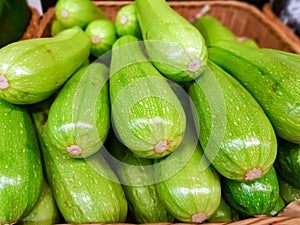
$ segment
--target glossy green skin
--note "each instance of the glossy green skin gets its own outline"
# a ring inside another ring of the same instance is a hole
[[[117,13],[115,23],[116,31],[119,36],[130,35],[134,36],[140,39],[142,39],[142,35],[141,30],[137,16],[137,13],[136,6],[133,2],[133,4],[124,5]]]
[[[246,175],[248,171],[258,168],[262,170],[263,174],[269,171],[275,161],[277,150],[277,143],[275,133],[269,120],[262,109],[256,101],[242,85],[232,77],[219,67],[210,61],[208,61],[208,68],[204,74],[195,82],[189,87],[188,92],[196,108],[195,118],[200,118],[194,122],[199,124],[199,139],[203,149],[216,170],[225,177],[231,179],[239,181],[244,181],[249,180]]]
[[[26,29],[29,24],[31,17],[31,12],[28,4],[26,0],[10,0],[8,1],[1,1],[0,4],[0,22],[1,20],[0,27],[1,32],[0,39],[0,48],[8,44],[19,40],[23,35],[26,30]]]
[[[241,182],[232,180],[225,178],[221,179],[222,187],[222,192],[225,198],[232,207],[246,215],[250,216],[267,215],[273,209],[276,204],[279,197],[279,186],[277,177],[274,167],[270,171],[260,178],[252,181],[246,182]]]
[[[49,140],[47,125],[47,109],[40,110],[42,111],[32,113],[37,131],[43,155],[45,169],[50,186],[53,191],[53,195],[63,217],[67,223],[112,223],[124,222],[126,220],[127,208],[127,204],[125,196],[121,186],[112,170],[101,155],[97,154],[86,159],[76,159],[62,154],[56,150]]]
[[[41,194],[39,199],[33,209],[27,217],[21,220],[22,221],[17,224],[24,225],[46,225],[55,224],[60,222],[60,214],[56,203],[49,185],[47,181],[45,180],[44,180]]]
[[[0,97],[14,104],[28,104],[40,102],[50,96],[63,85],[63,84],[79,67],[88,57],[90,53],[90,43],[88,38],[82,30],[73,28],[66,30],[53,37],[32,39],[13,43],[0,49],[0,75],[5,76],[8,81],[9,87],[5,89],[0,89]]]
[[[275,205],[270,212],[267,213],[268,216],[275,216],[284,209],[285,205],[285,203],[282,197],[280,195],[278,199],[279,200],[277,200]]]
[[[76,26],[80,27],[84,29],[91,22],[97,19],[108,19],[107,15],[102,11],[102,9],[97,7],[93,2],[94,1],[86,0],[58,0],[55,6],[55,15],[56,17],[64,27],[68,28]],[[63,16],[64,12],[65,10],[68,14],[67,17]]]
[[[42,189],[43,175],[41,158],[34,128],[30,117],[27,111],[20,107],[10,104],[0,98],[0,124],[1,128],[0,137],[0,163],[1,167],[0,171],[0,224],[7,224],[14,223],[27,216],[31,211],[38,200]]]
[[[280,195],[283,199],[286,204],[288,204],[295,200],[300,199],[300,189],[296,188],[295,187],[291,185],[282,178],[279,175],[278,177],[279,185]]]
[[[160,158],[174,151],[181,142],[185,131],[186,123],[186,117],[182,106],[179,100],[165,79],[145,57],[143,54],[142,49],[135,37],[130,35],[126,35],[118,39],[113,46],[112,57],[110,69],[110,95],[111,109],[114,126],[123,143],[127,147],[137,155],[144,158]],[[155,151],[156,144],[164,140],[168,141],[169,147],[166,151],[160,153]]]
[[[238,80],[246,88],[262,107],[270,120],[278,136],[291,142],[300,143],[300,94],[299,90],[300,82],[300,77],[299,73],[300,67],[300,63],[283,57],[270,51],[261,51],[260,49],[250,48],[230,42],[218,42],[218,44],[209,48],[209,59],[223,68]]]
[[[117,35],[114,23],[112,21],[108,20],[102,20],[98,19],[100,20],[95,20],[89,23],[85,30],[85,31],[89,37],[91,42],[91,54],[92,54],[96,57],[100,57],[105,53],[111,50],[112,46],[117,39]]]
[[[298,54],[288,52],[280,50],[266,48],[262,48],[261,51],[265,52],[269,52],[269,53],[278,55],[282,57],[283,59],[289,58],[287,59],[292,60],[296,62],[300,63],[300,55]]]
[[[199,76],[202,71],[202,65],[204,65],[207,59],[207,50],[203,36],[190,22],[171,8],[165,0],[135,0],[137,11],[138,19],[147,51],[156,68],[163,74],[170,79],[177,82],[183,82],[190,81]],[[189,66],[194,59],[200,61],[200,67],[190,71]]]
[[[239,216],[238,211],[237,211],[230,206],[223,197],[222,197],[218,208],[208,220],[209,223],[218,222],[230,222],[237,221],[239,220]]]
[[[280,176],[290,184],[297,188],[300,188],[300,161],[299,163],[300,155],[300,144],[296,144],[286,141],[282,139],[278,139],[278,152],[276,160],[274,165],[275,165],[276,170]]]
[[[236,42],[237,40],[236,36],[226,27],[214,17],[209,15],[204,15],[197,19],[196,20],[193,24],[200,32],[203,36],[205,40],[206,46],[208,47],[218,42],[219,41],[229,41]]]
[[[129,213],[136,222],[141,224],[145,223],[172,222],[174,221],[174,217],[168,213],[162,201],[159,197],[154,182],[153,167],[150,166],[154,163],[151,159],[145,159],[136,156],[122,144],[118,141],[116,137],[111,137],[114,135],[109,135],[109,151],[117,161],[112,161],[112,165],[122,184],[128,203],[129,209]]]
[[[199,223],[210,217],[217,209],[221,200],[221,186],[218,174],[215,171],[205,158],[198,142],[195,143],[189,126],[184,141],[182,144],[182,148],[180,153],[171,159],[167,159],[172,156],[172,154],[163,160],[159,160],[160,164],[154,168],[156,182],[157,192],[164,203],[167,209],[177,220],[188,223],[195,222]],[[195,221],[194,216],[198,214],[202,215],[200,221]],[[168,163],[162,164],[165,160],[169,160]],[[178,170],[174,175],[173,170]],[[188,159],[184,156],[190,155]],[[197,136],[193,137],[197,140]]]
[[[55,36],[62,31],[66,29],[58,20],[56,20],[52,22],[51,27],[51,36],[53,37]]]
[[[51,141],[58,151],[76,158],[81,158],[90,156],[99,150],[103,144],[107,136],[110,126],[110,109],[108,91],[108,76],[109,72],[107,67],[101,63],[96,62],[83,67],[74,74],[65,84],[59,92],[51,106],[50,109],[48,121],[48,130]],[[74,155],[68,153],[67,148],[75,144],[81,148],[81,153]]]

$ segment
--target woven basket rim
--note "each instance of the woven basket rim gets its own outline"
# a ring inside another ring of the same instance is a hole
[[[21,40],[29,39],[33,38],[37,38],[37,30],[38,32],[41,16],[37,9],[34,7],[30,6],[31,16],[30,21],[23,35],[20,39]]]

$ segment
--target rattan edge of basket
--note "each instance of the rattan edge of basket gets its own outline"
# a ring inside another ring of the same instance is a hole
[[[38,30],[41,18],[41,16],[37,9],[34,7],[30,6],[31,16],[30,21],[23,35],[20,39],[21,40],[36,38],[38,37],[37,33],[37,29]]]

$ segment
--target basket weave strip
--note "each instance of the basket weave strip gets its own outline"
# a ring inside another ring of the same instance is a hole
[[[28,39],[37,38],[38,36],[37,32],[39,28],[39,24],[41,17],[37,9],[33,7],[30,7],[31,13],[31,18],[29,24],[26,29],[23,35],[20,40],[24,40]]]

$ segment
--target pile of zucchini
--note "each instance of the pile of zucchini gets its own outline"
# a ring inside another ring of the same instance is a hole
[[[253,40],[239,41],[233,34],[212,16],[202,16],[192,23],[188,21],[172,9],[165,0],[137,0],[132,4],[124,6],[118,11],[114,22],[99,8],[89,0],[59,0],[56,5],[56,19],[52,24],[52,36],[11,43],[0,49],[0,220],[0,224],[109,223],[135,223],[180,222],[193,223],[234,221],[257,216],[275,216],[289,203],[300,198],[300,56],[278,50],[259,48]]]

